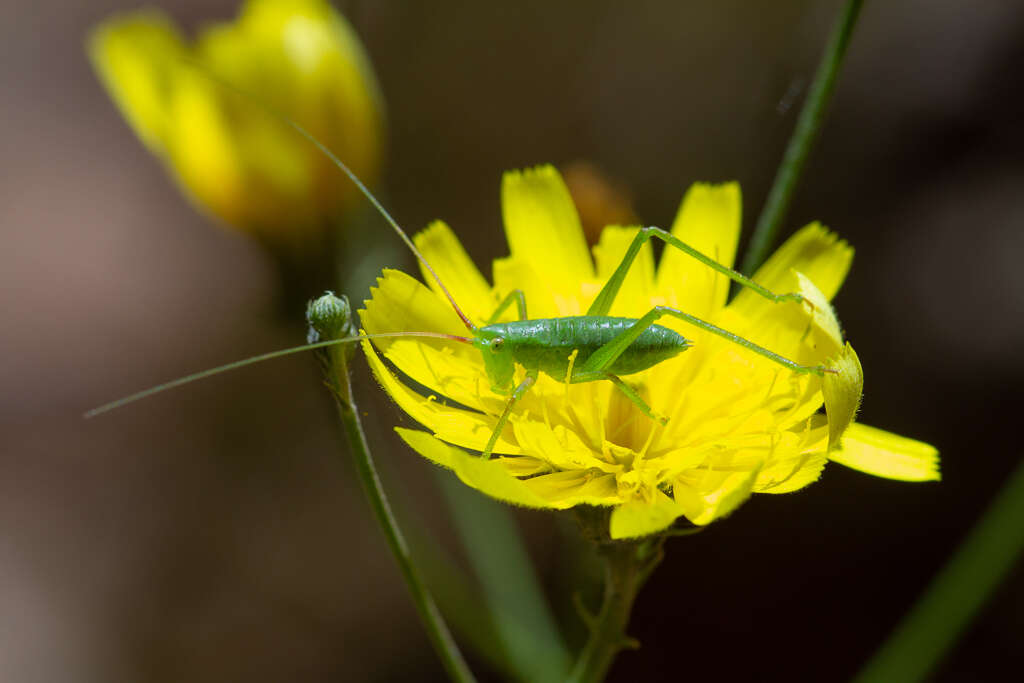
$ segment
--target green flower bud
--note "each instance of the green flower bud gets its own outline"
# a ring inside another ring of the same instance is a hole
[[[319,298],[309,301],[306,312],[306,319],[309,326],[307,334],[307,343],[314,343],[333,340],[356,335],[358,333],[353,321],[352,310],[348,299],[343,295],[339,297],[329,291]]]

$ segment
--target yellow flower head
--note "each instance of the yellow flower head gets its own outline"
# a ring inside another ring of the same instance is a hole
[[[611,315],[638,319],[656,305],[671,306],[714,324],[799,363],[834,368],[826,377],[795,373],[722,338],[670,318],[658,321],[694,342],[691,349],[624,379],[667,423],[649,418],[608,380],[574,384],[545,374],[516,404],[489,460],[468,451],[483,451],[509,398],[493,391],[480,351],[466,344],[413,337],[362,342],[374,374],[403,410],[430,431],[398,429],[402,439],[425,457],[456,472],[464,482],[497,499],[530,507],[563,509],[582,504],[612,507],[610,534],[615,539],[660,532],[681,516],[701,526],[729,513],[754,492],[779,493],[796,490],[816,480],[828,458],[883,477],[911,480],[938,479],[937,455],[931,446],[852,423],[861,396],[862,374],[855,352],[844,342],[830,303],[851,266],[852,248],[818,224],[810,224],[787,241],[756,274],[754,280],[776,293],[801,292],[804,302],[773,303],[746,289],[728,302],[729,279],[679,251],[667,246],[658,264],[646,244],[611,308]],[[437,221],[415,237],[416,244],[474,324],[483,325],[511,290],[523,290],[530,319],[583,315],[622,258],[638,228],[607,227],[590,256],[572,200],[556,170],[544,167],[504,175],[501,206],[511,255],[493,262],[493,285],[486,282],[446,224]],[[465,336],[466,329],[432,277],[425,275],[427,286],[399,271],[385,270],[360,316],[365,332],[430,331]],[[673,235],[727,266],[733,263],[740,229],[740,194],[737,184],[697,185],[686,194],[672,228]],[[409,378],[433,393],[425,396],[385,366],[379,353]],[[517,364],[514,381],[522,381],[526,370]]]
[[[196,203],[233,226],[264,237],[281,239],[280,231],[295,231],[297,237],[321,231],[357,196],[324,156],[262,105],[222,84],[219,78],[306,128],[340,156],[362,178],[371,181],[377,174],[382,142],[381,103],[373,74],[359,41],[346,21],[323,0],[248,0],[235,23],[210,26],[201,32],[194,44],[187,44],[169,18],[154,9],[112,18],[98,27],[89,38],[89,54],[104,85],[144,144],[164,161]]]

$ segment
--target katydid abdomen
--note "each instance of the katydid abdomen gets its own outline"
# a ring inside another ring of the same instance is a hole
[[[573,361],[574,372],[582,369],[594,352],[632,327],[638,319],[604,316],[574,316],[556,318],[534,319],[492,324],[481,328],[481,333],[489,337],[500,337],[503,341],[503,351],[513,357],[514,361],[528,370],[539,370],[559,381],[564,381],[569,368],[569,358],[574,351],[578,352]],[[640,335],[605,371],[617,375],[630,375],[647,369],[682,352],[690,347],[690,342],[675,331],[659,325],[650,325]]]

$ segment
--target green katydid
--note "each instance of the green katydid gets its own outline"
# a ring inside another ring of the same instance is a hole
[[[584,315],[529,320],[525,296],[519,289],[509,293],[484,325],[475,325],[458,304],[437,273],[403,229],[352,170],[300,125],[282,116],[283,120],[324,154],[351,180],[411,251],[435,281],[471,335],[467,337],[425,331],[351,335],[256,356],[174,380],[93,409],[85,415],[92,416],[174,387],[238,367],[301,351],[377,338],[415,337],[438,338],[471,345],[480,351],[491,390],[509,398],[481,455],[489,458],[518,400],[536,383],[541,372],[569,384],[608,380],[645,415],[664,424],[668,419],[660,416],[620,377],[646,370],[690,348],[691,342],[673,330],[655,323],[667,315],[725,339],[794,372],[820,375],[835,371],[822,365],[810,366],[797,363],[704,320],[668,306],[656,306],[639,318],[612,317],[608,314],[632,264],[646,242],[657,238],[773,303],[805,301],[799,293],[776,294],[739,273],[709,257],[665,231],[655,227],[640,228],[619,264]],[[514,303],[518,308],[518,321],[495,322]],[[513,387],[516,364],[526,370],[524,379]]]

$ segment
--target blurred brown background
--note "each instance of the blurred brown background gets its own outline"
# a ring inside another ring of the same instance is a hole
[[[81,411],[112,398],[188,372],[296,342],[304,334],[275,317],[273,271],[256,246],[199,218],[131,134],[91,74],[81,47],[87,28],[127,2],[8,2],[0,9],[0,151],[3,160],[0,190],[0,681],[429,681],[443,678],[345,458],[339,458],[311,358],[293,358],[209,380],[88,422]],[[644,647],[620,656],[612,680],[845,680],[872,653],[958,542],[1020,457],[1024,331],[1024,125],[1024,4],[912,1],[867,2],[824,133],[791,212],[791,227],[819,218],[857,246],[857,259],[836,307],[868,373],[863,421],[935,443],[943,453],[943,483],[918,486],[875,479],[833,465],[811,489],[783,497],[760,496],[704,534],[670,543],[668,558],[641,595],[631,630]],[[502,170],[543,162],[593,161],[629,190],[645,223],[667,225],[689,182],[737,179],[743,184],[747,231],[759,210],[838,1],[409,3],[360,1],[342,3],[374,60],[389,109],[390,140],[385,202],[411,228],[444,216],[482,264],[501,254],[498,185]],[[933,679],[937,681],[1004,681],[1023,666],[1024,578],[1019,567]],[[429,466],[391,440],[389,427],[403,420],[362,374],[363,407],[379,419],[371,426],[385,478],[406,516],[420,515],[442,533],[446,524]],[[546,514],[520,514],[546,577],[563,561]],[[234,16],[233,2],[177,2],[167,8],[186,25]]]

